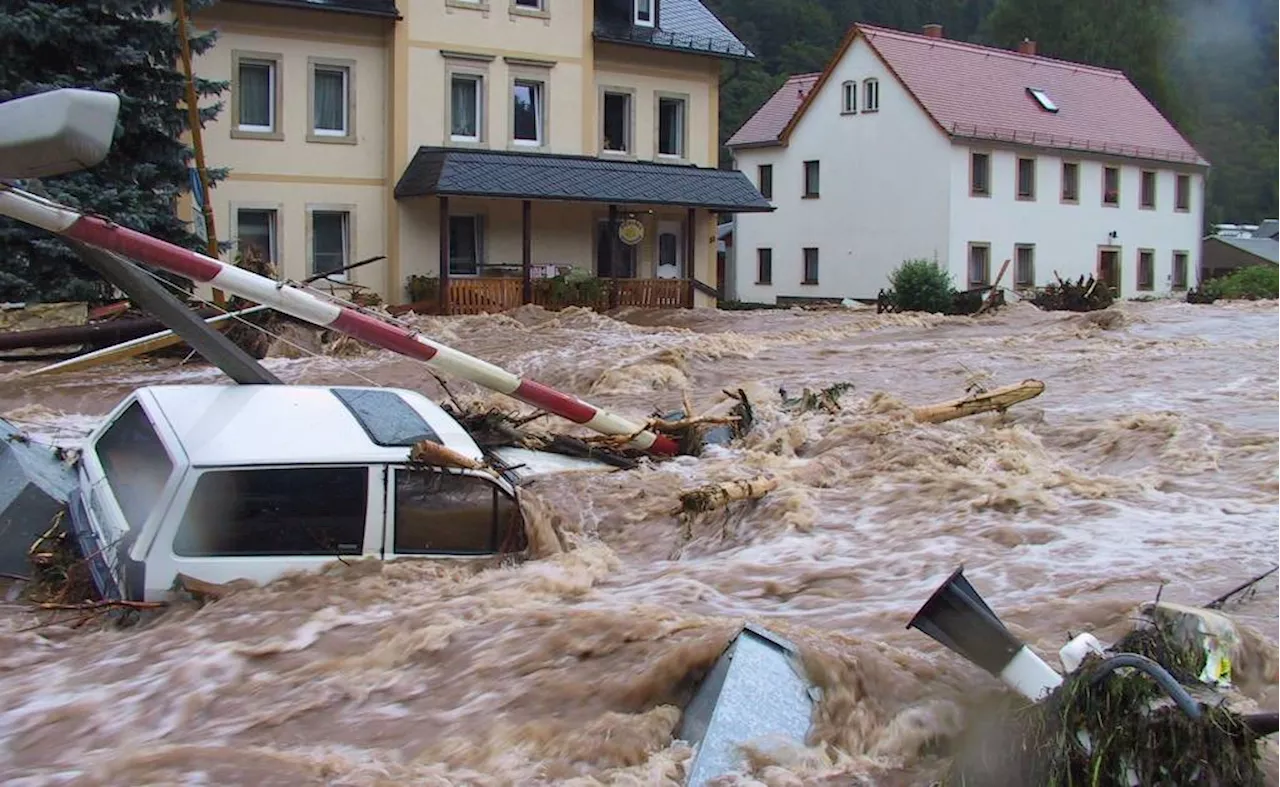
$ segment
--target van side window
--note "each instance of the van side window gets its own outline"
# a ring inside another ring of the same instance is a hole
[[[322,556],[361,555],[367,518],[369,468],[358,467],[264,468],[204,471],[198,479],[173,544],[175,555],[188,557],[304,555]]]
[[[413,469],[397,469],[395,477],[395,518],[394,549],[399,554],[490,554],[522,551],[527,544],[518,503],[496,484],[474,476]]]
[[[140,404],[134,400],[104,432],[94,448],[112,492],[131,530],[140,529],[158,500],[161,492],[174,467],[154,427]]]

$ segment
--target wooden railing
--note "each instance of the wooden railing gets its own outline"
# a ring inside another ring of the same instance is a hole
[[[618,283],[617,305],[646,308],[683,308],[690,305],[688,299],[690,289],[688,280],[678,279],[620,279]]]
[[[496,313],[519,307],[522,303],[522,280],[517,278],[456,278],[449,281],[450,311],[454,314]]]
[[[604,312],[612,307],[663,308],[686,308],[691,306],[692,289],[697,285],[686,279],[618,279],[615,297],[612,280],[596,280],[599,284],[581,291],[549,291],[534,280],[533,303],[552,311],[576,305]],[[450,314],[466,314],[497,313],[519,307],[523,302],[523,281],[513,277],[468,277],[451,279],[449,283]],[[412,310],[422,313],[437,313],[439,308],[433,295],[420,302],[391,308],[393,313]]]

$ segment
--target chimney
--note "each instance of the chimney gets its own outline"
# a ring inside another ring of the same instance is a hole
[[[1033,56],[1036,55],[1036,42],[1032,40],[1024,38],[1018,45],[1018,51],[1020,54]]]
[[[941,24],[931,23],[923,26],[922,31],[926,37],[935,38],[943,38],[943,27]]]

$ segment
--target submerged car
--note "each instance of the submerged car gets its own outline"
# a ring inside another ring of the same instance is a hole
[[[79,463],[79,483],[69,502],[69,527],[103,598],[152,601],[169,598],[180,575],[215,584],[243,578],[264,583],[291,571],[313,569],[339,559],[425,557],[460,559],[525,552],[528,541],[515,489],[533,473],[595,464],[515,449],[499,449],[516,469],[503,472],[419,466],[410,461],[411,447],[429,440],[469,459],[483,462],[484,453],[458,422],[428,398],[408,390],[385,388],[265,385],[140,387],[118,405],[86,440]]]

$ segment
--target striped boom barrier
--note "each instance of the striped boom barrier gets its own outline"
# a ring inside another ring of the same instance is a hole
[[[429,367],[444,374],[460,377],[603,434],[633,436],[632,446],[654,453],[674,456],[679,450],[674,439],[532,380],[524,380],[506,370],[359,311],[324,300],[305,291],[99,218],[87,215],[16,188],[0,185],[0,215],[5,215],[98,248],[114,252],[250,300],[318,326],[332,329],[385,349],[423,361]]]

